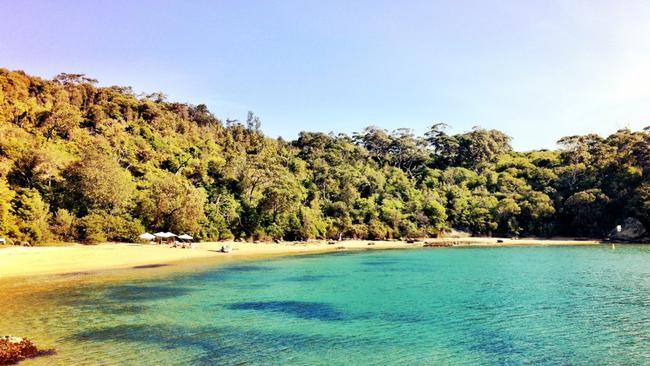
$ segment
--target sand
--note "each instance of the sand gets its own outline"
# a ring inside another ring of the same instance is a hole
[[[538,245],[592,245],[600,242],[592,240],[555,239],[521,239],[517,240],[493,238],[443,238],[441,239],[428,239],[411,244],[401,241],[372,241],[373,245],[368,245],[369,241],[348,240],[329,244],[325,241],[316,241],[292,243],[245,243],[235,242],[199,243],[195,249],[171,248],[164,245],[111,243],[89,246],[76,244],[63,246],[33,247],[5,247],[0,250],[0,279],[41,275],[54,275],[95,272],[153,266],[198,260],[213,263],[278,256],[307,254],[346,250],[371,250],[417,248],[429,243],[458,246],[515,246]],[[229,245],[233,250],[229,253],[221,253],[217,250],[223,245]]]

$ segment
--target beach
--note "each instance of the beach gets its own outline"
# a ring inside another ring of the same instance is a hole
[[[6,246],[0,249],[0,279],[46,275],[83,274],[124,269],[143,268],[179,263],[190,264],[194,261],[205,263],[215,263],[279,256],[313,254],[338,251],[398,249],[420,248],[427,244],[445,246],[520,246],[543,245],[592,245],[600,243],[595,240],[579,240],[563,238],[555,239],[520,239],[516,240],[503,238],[439,238],[421,240],[414,243],[399,241],[344,240],[330,244],[326,241],[292,242],[275,243],[221,242],[198,243],[195,249],[171,248],[165,245],[117,243],[106,243],[92,246],[76,244],[61,246],[33,247]],[[226,244],[232,248],[231,253],[222,253],[218,250]]]

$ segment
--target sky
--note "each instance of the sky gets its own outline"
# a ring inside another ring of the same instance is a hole
[[[515,150],[554,148],[559,137],[587,133],[610,134],[621,128],[640,129],[650,124],[650,1],[549,0],[455,1],[310,0],[152,1],[66,1],[0,0],[0,66],[50,79],[60,72],[83,73],[99,80],[100,85],[132,86],[136,92],[164,92],[170,100],[207,105],[218,118],[243,120],[250,109],[261,118],[264,134],[292,139],[301,131],[351,133],[372,125],[390,130],[407,126],[422,135],[432,123],[447,122],[452,133],[467,131],[475,126],[500,129],[512,137]]]

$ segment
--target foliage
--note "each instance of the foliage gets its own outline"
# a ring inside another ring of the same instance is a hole
[[[232,119],[223,124],[206,106],[169,102],[161,92],[137,97],[129,87],[98,87],[96,81],[81,74],[62,74],[49,81],[0,68],[0,234],[14,240],[38,243],[50,240],[97,242],[110,240],[131,241],[144,230],[188,233],[200,239],[220,240],[238,238],[305,240],[316,238],[357,238],[380,239],[436,235],[453,227],[481,235],[571,235],[600,236],[625,217],[634,216],[650,226],[650,132],[623,129],[607,137],[592,135],[562,137],[557,151],[540,150],[522,153],[511,150],[510,137],[499,131],[477,128],[458,134],[449,134],[445,124],[434,124],[424,136],[416,136],[411,129],[384,130],[373,126],[351,136],[303,131],[294,142],[263,136],[260,118],[251,112],[243,123]]]
[[[50,234],[48,222],[49,216],[49,206],[42,200],[41,196],[37,190],[32,188],[22,188],[13,199],[12,203],[14,215],[18,221],[18,232],[17,239],[30,242],[38,243],[46,241],[50,239]]]

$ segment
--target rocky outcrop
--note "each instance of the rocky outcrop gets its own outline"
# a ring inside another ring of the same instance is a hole
[[[608,237],[610,240],[623,241],[631,241],[642,238],[646,233],[646,229],[642,223],[634,217],[629,217],[624,220],[622,224],[616,227],[609,233]]]
[[[424,242],[423,248],[424,247],[449,247],[453,246],[453,243],[451,242]]]
[[[0,365],[7,365],[16,363],[25,359],[47,354],[53,354],[52,350],[43,351],[38,349],[30,340],[26,338],[8,336],[0,337]]]

